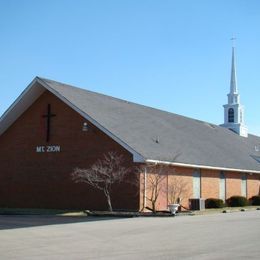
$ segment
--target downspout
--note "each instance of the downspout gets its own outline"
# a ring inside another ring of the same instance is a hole
[[[200,198],[202,198],[202,178],[201,169],[198,169],[200,178]]]
[[[224,202],[226,203],[227,197],[227,185],[226,174],[224,173],[225,189],[225,198]]]
[[[143,200],[143,208],[145,209],[147,205],[146,204],[146,188],[147,184],[146,186],[147,178],[147,169],[145,166],[144,171],[144,185]]]
[[[166,201],[167,199],[166,204],[166,208],[168,208],[169,200],[169,173],[167,170],[167,185],[166,183],[167,187],[166,192],[167,192],[166,197]]]

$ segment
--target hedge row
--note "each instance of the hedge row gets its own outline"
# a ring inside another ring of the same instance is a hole
[[[227,205],[227,206],[234,207],[242,207],[250,205],[260,205],[260,196],[253,196],[249,201],[246,197],[240,196],[233,196],[226,200],[226,205],[223,200],[214,198],[210,198],[206,199],[205,203],[205,207],[208,208],[222,208]]]

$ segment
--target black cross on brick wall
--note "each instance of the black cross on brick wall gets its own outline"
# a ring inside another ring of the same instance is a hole
[[[47,109],[47,114],[46,114],[41,117],[46,118],[46,126],[47,124],[46,133],[46,142],[49,142],[50,138],[51,121],[51,118],[56,116],[56,115],[51,113],[51,106],[49,103]]]

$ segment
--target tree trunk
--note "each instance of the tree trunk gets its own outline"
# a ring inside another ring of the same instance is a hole
[[[156,201],[152,201],[152,207],[153,213],[156,213]]]
[[[104,190],[106,191],[104,191],[106,197],[108,206],[108,210],[111,212],[113,211],[111,201],[110,195],[109,191]]]

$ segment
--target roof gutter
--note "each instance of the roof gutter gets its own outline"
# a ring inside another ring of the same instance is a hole
[[[148,159],[144,161],[148,163],[161,164],[175,166],[185,167],[192,168],[208,169],[212,170],[227,171],[232,171],[248,173],[255,173],[260,174],[260,171],[250,170],[241,169],[231,168],[220,167],[208,166],[203,165],[189,164],[174,162],[163,161],[157,160]]]

